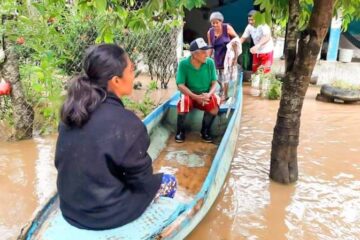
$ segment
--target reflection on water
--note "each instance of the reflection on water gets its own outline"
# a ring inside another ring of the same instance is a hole
[[[268,177],[270,160],[269,159],[273,129],[279,101],[269,101],[249,96],[249,88],[244,88],[243,115],[237,149],[227,181],[220,196],[206,217],[188,238],[189,240],[198,239],[224,240],[253,239],[358,239],[360,235],[360,134],[359,126],[360,118],[360,105],[342,105],[318,102],[314,100],[319,89],[310,88],[306,97],[302,115],[300,143],[298,150],[299,166],[299,180],[294,184],[286,186],[271,182]],[[53,166],[53,157],[55,137],[50,137],[15,143],[0,143],[0,239],[14,239],[23,224],[30,220],[34,210],[50,196],[55,188],[55,178],[56,172]],[[177,169],[166,169],[173,173]]]
[[[35,140],[37,144],[36,145],[38,153],[38,157],[36,163],[36,194],[38,201],[40,205],[44,204],[49,197],[54,193],[55,189],[55,183],[56,169],[54,166],[54,148],[56,137],[49,139],[50,138],[45,139],[41,138]]]
[[[15,239],[23,225],[27,223],[31,218],[36,208],[44,203],[49,196],[55,191],[55,170],[53,166],[53,157],[55,137],[49,137],[47,138],[36,138],[33,140],[29,140],[11,143],[0,142],[0,225],[0,235],[2,240]]]
[[[270,160],[271,140],[278,107],[278,101],[268,101],[249,96],[249,88],[244,89],[244,102],[240,136],[238,140],[238,147],[234,158],[229,176],[222,193],[207,216],[187,239],[212,239],[216,240],[247,239],[359,239],[360,233],[360,133],[358,125],[360,121],[360,105],[347,105],[324,103],[315,101],[315,96],[320,90],[316,88],[310,88],[305,99],[302,116],[300,142],[298,149],[299,171],[299,180],[294,184],[286,186],[272,182],[268,177]]]

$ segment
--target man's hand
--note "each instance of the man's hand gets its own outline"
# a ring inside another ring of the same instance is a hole
[[[258,45],[253,46],[251,49],[250,47],[250,51],[252,54],[256,54],[260,46]]]
[[[202,94],[203,96],[203,105],[205,105],[209,103],[210,101],[211,95],[208,93],[204,93]]]
[[[203,106],[209,103],[210,99],[210,96],[212,96],[208,93],[202,93],[201,95],[197,95],[197,98],[195,99],[198,103],[199,104],[203,105]]]
[[[211,94],[209,93],[202,93],[202,94],[206,101],[210,101]]]

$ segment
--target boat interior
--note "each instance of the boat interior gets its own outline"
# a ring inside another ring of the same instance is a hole
[[[211,133],[214,137],[214,143],[207,143],[202,141],[200,135],[201,124],[203,115],[203,111],[193,110],[186,118],[186,140],[182,143],[178,143],[174,141],[175,135],[176,117],[177,115],[175,107],[170,106],[161,122],[150,132],[151,142],[149,154],[152,155],[154,171],[167,173],[175,175],[178,182],[178,187],[175,195],[175,199],[184,203],[191,201],[200,190],[211,166],[211,164],[223,135],[226,129],[226,126],[231,115],[226,118],[227,106],[223,105],[221,110],[216,120],[214,121]]]

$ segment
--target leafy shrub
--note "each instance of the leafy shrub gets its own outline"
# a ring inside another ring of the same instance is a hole
[[[151,80],[148,87],[150,91],[152,91],[158,89],[157,84],[157,82],[153,80]]]
[[[134,23],[113,25],[102,15],[92,11],[81,11],[65,1],[30,1],[32,4],[17,5],[8,0],[8,2],[15,6],[18,14],[15,21],[7,21],[6,25],[0,25],[0,35],[5,33],[10,42],[16,43],[15,49],[19,57],[20,73],[21,81],[24,86],[24,94],[31,106],[35,111],[35,129],[41,133],[48,133],[56,129],[59,118],[59,110],[64,98],[67,79],[72,75],[81,71],[81,63],[85,49],[96,42],[109,40],[110,31],[116,42],[123,46],[137,66],[148,66],[153,79],[142,101],[136,102],[129,100],[123,100],[130,108],[145,116],[156,106],[150,96],[150,92],[157,89],[157,82],[161,81],[161,87],[166,88],[169,80],[174,74],[176,66],[176,37],[176,33],[173,27],[169,27],[174,20],[165,25],[171,30],[167,31],[164,26],[155,22],[151,24],[157,26],[151,27],[143,18],[141,22],[146,23],[141,31],[129,32],[128,28],[134,28]],[[11,102],[0,102],[1,106],[6,105],[1,112],[1,120],[11,122],[12,116]],[[120,19],[117,12],[107,13],[115,17],[114,20],[118,21],[136,13],[123,11],[123,15]],[[142,69],[138,68],[135,75],[138,75]],[[115,25],[121,27],[114,30]]]
[[[147,90],[144,97],[143,98],[140,102],[135,102],[135,101],[130,99],[127,97],[123,98],[124,105],[129,109],[135,112],[139,117],[143,118],[147,116],[156,106],[156,105],[150,96],[151,90]]]
[[[57,57],[63,60],[59,66],[69,75],[71,75],[77,72],[81,72],[81,65],[84,53],[87,48],[91,45],[95,44],[95,41],[98,35],[96,29],[95,18],[90,16],[83,17],[77,16],[66,16],[63,21],[64,21],[61,25],[61,31],[63,34],[63,45],[57,49]]]
[[[59,118],[59,110],[63,100],[64,94],[65,78],[62,71],[57,68],[56,61],[53,60],[55,56],[53,52],[49,51],[40,56],[39,62],[37,65],[29,63],[30,64],[22,64],[20,68],[20,72],[25,93],[29,103],[32,105],[35,113],[35,130],[41,133],[49,133],[56,129]]]
[[[25,95],[35,112],[35,116],[34,129],[40,133],[49,133],[56,129],[59,121],[59,110],[64,98],[64,91],[66,84],[66,80],[73,74],[81,71],[81,65],[84,52],[88,46],[94,44],[97,36],[96,27],[96,18],[89,16],[84,16],[71,12],[69,8],[63,7],[57,7],[53,5],[46,6],[43,4],[35,4],[33,5],[40,14],[29,17],[22,15],[17,21],[9,22],[7,35],[11,41],[16,42],[15,49],[19,56],[20,64],[20,75]],[[10,31],[11,28],[16,28],[16,31]]]
[[[4,121],[11,126],[14,124],[13,117],[13,109],[11,105],[11,100],[10,96],[1,96],[0,99],[0,122],[3,121]]]
[[[270,100],[275,100],[280,98],[281,94],[281,88],[282,84],[280,80],[276,78],[275,74],[271,73],[265,73],[261,70],[260,69],[257,73],[252,75],[251,79],[252,83],[252,87],[257,89],[261,92],[261,96]]]
[[[267,92],[267,93],[266,97],[270,100],[275,100],[280,98],[281,96],[281,85],[282,85],[281,81],[275,78],[272,78],[270,81],[270,86]]]

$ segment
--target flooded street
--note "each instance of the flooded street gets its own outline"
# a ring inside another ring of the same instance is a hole
[[[314,87],[309,88],[303,107],[300,138],[300,144],[298,148],[299,179],[295,184],[284,186],[270,181],[268,175],[269,171],[271,142],[279,102],[264,100],[249,95],[249,87],[245,87],[241,128],[237,148],[228,178],[220,195],[208,214],[186,240],[209,239],[213,240],[264,239],[325,239],[360,239],[360,105],[347,105],[326,103],[314,101],[319,89]],[[0,239],[15,239],[22,226],[28,222],[36,208],[43,203],[55,190],[56,171],[53,165],[53,155],[56,138],[54,136],[15,143],[0,142]]]
[[[308,91],[303,107],[300,138],[300,144],[298,148],[299,179],[296,183],[289,186],[284,186],[270,181],[268,176],[269,172],[271,143],[278,105],[278,101],[267,101],[249,95],[249,88],[244,88],[244,99],[242,121],[237,150],[233,161],[228,179],[221,194],[206,217],[186,240],[205,239],[219,240],[242,239],[345,239],[359,239],[360,231],[360,105],[346,105],[318,102],[314,100],[320,89],[311,87]]]

